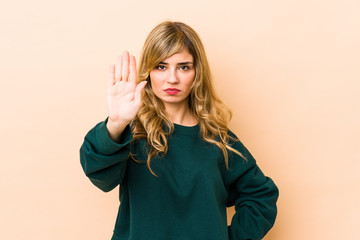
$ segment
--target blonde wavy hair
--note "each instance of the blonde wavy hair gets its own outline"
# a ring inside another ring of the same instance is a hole
[[[224,156],[226,167],[229,168],[228,159],[228,150],[236,153],[242,156],[243,155],[229,145],[229,140],[234,138],[228,135],[228,124],[232,115],[230,110],[226,108],[220,99],[216,96],[212,82],[212,78],[209,66],[203,45],[197,33],[190,27],[184,23],[167,21],[161,23],[152,30],[145,41],[140,60],[138,76],[138,83],[145,80],[148,81],[142,97],[142,105],[136,117],[131,124],[132,130],[134,137],[134,141],[140,138],[147,138],[148,150],[147,165],[152,174],[156,176],[150,167],[151,160],[155,155],[160,157],[166,155],[168,149],[167,138],[174,130],[174,125],[167,116],[162,101],[156,96],[152,90],[150,79],[150,73],[160,62],[185,48],[187,49],[194,59],[195,76],[189,97],[189,106],[192,113],[198,119],[201,134],[204,140],[219,147],[222,151]],[[137,161],[132,153],[130,155],[133,160]]]

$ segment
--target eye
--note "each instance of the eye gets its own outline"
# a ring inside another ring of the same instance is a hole
[[[159,65],[154,68],[160,70],[165,70],[166,68],[166,66],[164,65]]]
[[[182,65],[181,67],[180,65],[180,69],[185,71],[190,69],[190,67],[186,65]]]

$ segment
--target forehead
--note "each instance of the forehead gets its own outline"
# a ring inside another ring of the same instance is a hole
[[[193,62],[193,58],[192,56],[186,48],[183,48],[182,50],[163,60],[160,62],[171,63],[188,62]]]

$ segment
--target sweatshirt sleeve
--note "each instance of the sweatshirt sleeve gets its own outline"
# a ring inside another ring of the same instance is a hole
[[[239,140],[231,146],[240,151],[246,159],[234,153],[229,153],[229,168],[227,176],[228,186],[228,197],[227,206],[231,206],[235,205],[235,210],[236,212],[232,219],[231,224],[228,228],[230,240],[258,240],[262,239],[274,224],[277,213],[276,203],[279,195],[278,188],[270,178],[265,176],[257,165],[255,160],[246,148],[242,144]]]
[[[105,192],[107,192],[111,190],[121,183],[125,175],[127,162],[130,152],[130,143],[133,137],[129,126],[126,127],[121,136],[119,143],[114,142],[109,136],[106,125],[107,119],[106,121],[101,122],[88,132],[80,149],[80,163],[86,175],[90,179],[93,184]]]

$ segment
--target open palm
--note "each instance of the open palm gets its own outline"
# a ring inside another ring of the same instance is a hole
[[[141,104],[141,95],[144,88],[146,84],[146,80],[138,84],[137,85],[137,81],[136,62],[134,56],[129,56],[129,54],[126,50],[123,54],[118,57],[116,64],[110,65],[109,76],[109,81],[107,95],[107,103],[109,116],[109,120],[120,125],[126,124],[136,117],[136,115],[140,108]]]

